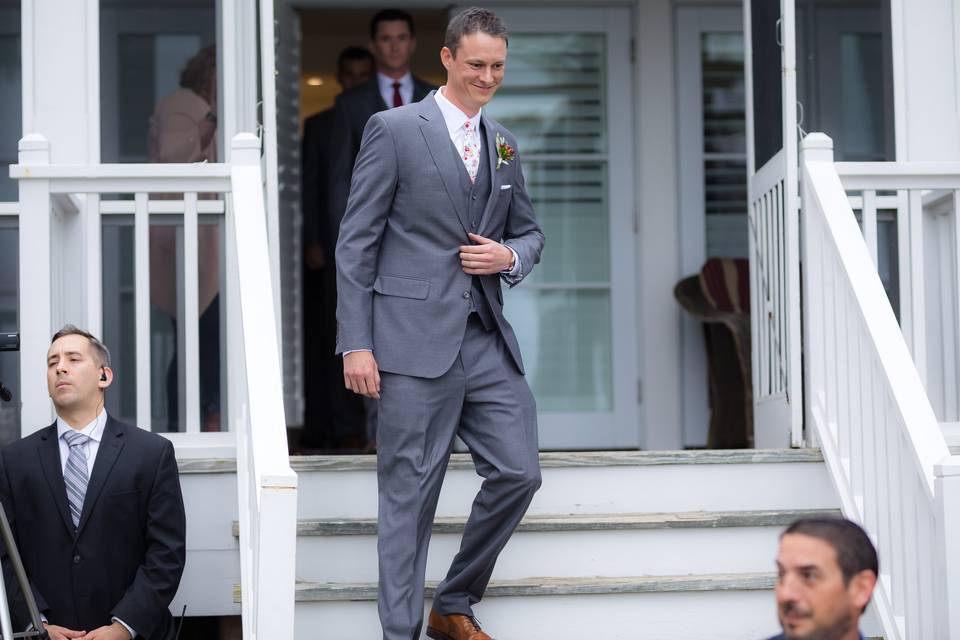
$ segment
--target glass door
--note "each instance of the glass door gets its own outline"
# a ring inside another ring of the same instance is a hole
[[[629,9],[537,9],[500,9],[509,30],[509,53],[504,84],[486,111],[517,136],[527,187],[548,241],[540,264],[520,286],[505,292],[505,314],[515,328],[523,353],[529,382],[538,402],[541,449],[639,448],[641,440],[638,405],[636,284],[633,188],[632,70],[629,51],[631,15]]]

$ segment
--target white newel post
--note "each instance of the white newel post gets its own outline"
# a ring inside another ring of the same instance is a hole
[[[809,226],[811,222],[806,215],[801,215],[801,242],[803,273],[801,280],[803,289],[802,297],[804,372],[804,411],[808,413],[813,405],[812,399],[822,383],[822,375],[823,337],[820,324],[813,316],[810,301],[814,299],[810,293],[811,287],[821,286],[817,261],[811,256],[813,249],[809,240]],[[800,203],[810,203],[813,197],[811,193],[805,170],[809,163],[834,163],[833,140],[823,133],[809,133],[800,143],[799,175],[800,183]],[[818,446],[816,430],[812,427],[814,423],[811,415],[805,415],[807,446]]]
[[[52,276],[50,234],[51,226],[51,204],[49,179],[29,179],[30,166],[50,164],[50,142],[40,134],[30,134],[21,139],[19,146],[19,163],[24,173],[24,179],[19,180],[20,217],[19,222],[19,317],[21,337],[20,364],[21,398],[21,435],[26,436],[50,424],[54,417],[46,386],[46,372],[45,355],[52,332]]]
[[[944,612],[942,619],[936,621],[938,631],[937,638],[960,638],[960,456],[950,456],[934,466],[935,486],[936,516],[938,520],[937,538],[939,547],[940,565],[937,569],[937,574],[942,583],[938,589],[941,599],[936,610]]]

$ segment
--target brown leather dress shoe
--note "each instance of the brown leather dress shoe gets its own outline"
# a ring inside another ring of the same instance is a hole
[[[490,636],[481,630],[475,619],[469,616],[457,614],[445,616],[432,609],[429,616],[426,635],[435,640],[494,640]]]

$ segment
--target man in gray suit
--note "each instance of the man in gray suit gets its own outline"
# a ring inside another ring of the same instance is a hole
[[[525,379],[518,342],[502,313],[501,279],[513,287],[538,263],[545,239],[533,215],[512,133],[480,112],[502,82],[507,51],[507,33],[501,20],[490,11],[470,8],[450,21],[440,57],[448,73],[447,84],[420,102],[373,115],[365,130],[337,248],[339,353],[344,353],[345,385],[355,392],[379,400],[379,608],[384,640],[417,640],[422,624],[424,573],[432,522],[446,466],[457,434],[468,444],[483,485],[474,502],[459,551],[434,598],[426,635],[437,640],[490,640],[476,622],[472,608],[482,598],[498,556],[524,514],[540,483],[535,402]]]

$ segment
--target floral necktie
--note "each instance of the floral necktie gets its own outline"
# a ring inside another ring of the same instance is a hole
[[[463,161],[472,183],[475,182],[479,166],[479,144],[476,130],[469,119],[464,124],[462,129],[463,143],[463,151],[462,155]]]

